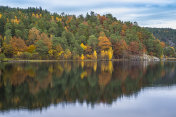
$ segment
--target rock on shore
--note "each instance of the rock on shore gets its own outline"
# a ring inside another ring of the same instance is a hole
[[[141,55],[132,55],[130,56],[130,60],[139,61],[160,61],[160,59],[158,57],[152,56],[145,54]]]

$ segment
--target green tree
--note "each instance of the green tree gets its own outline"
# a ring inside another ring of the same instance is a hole
[[[45,44],[43,40],[40,40],[35,43],[36,47],[36,52],[38,52],[40,56],[45,57],[43,56],[47,56],[49,49],[47,45]]]
[[[164,55],[168,57],[175,57],[176,53],[175,54],[175,49],[174,48],[169,46],[169,47],[164,48]]]
[[[93,48],[95,50],[97,48],[98,40],[94,35],[90,35],[92,36],[89,36],[89,38],[87,42],[87,44]]]

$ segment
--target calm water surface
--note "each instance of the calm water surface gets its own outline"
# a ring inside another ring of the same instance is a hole
[[[126,62],[53,62],[49,63],[0,63],[0,117],[119,117],[176,117],[176,63],[172,62],[160,63],[152,63]]]

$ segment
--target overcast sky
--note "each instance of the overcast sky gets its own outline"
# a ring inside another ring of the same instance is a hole
[[[85,14],[88,12],[93,11],[96,13],[103,14],[110,13],[118,19],[125,21],[133,21],[131,22],[137,21],[140,26],[151,27],[172,28],[176,29],[176,0],[0,0],[0,6],[21,7],[19,8],[36,7],[41,7],[50,11],[51,12],[55,12],[60,13],[64,12],[68,14],[74,14],[76,15]]]

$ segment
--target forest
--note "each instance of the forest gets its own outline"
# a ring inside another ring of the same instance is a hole
[[[174,46],[175,48],[176,44],[176,30],[175,29],[165,28],[147,28],[150,32],[154,34],[154,36],[160,40],[165,42],[167,44],[171,46]]]
[[[14,8],[7,7],[1,6],[0,9],[0,59],[8,58],[29,59],[34,59],[69,60],[85,60],[90,59],[94,60],[101,59],[109,60],[114,59],[128,58],[132,55],[141,55],[146,54],[157,57],[162,58],[165,56],[170,57],[175,57],[175,48],[164,43],[163,40],[161,41],[153,35],[150,31],[145,28],[138,26],[137,22],[125,22],[118,20],[110,14],[101,15],[93,12],[88,13],[84,16],[85,15],[79,15],[79,16],[62,13],[61,14],[55,13],[51,13],[48,11],[41,8],[35,8],[29,7],[28,9]]]

